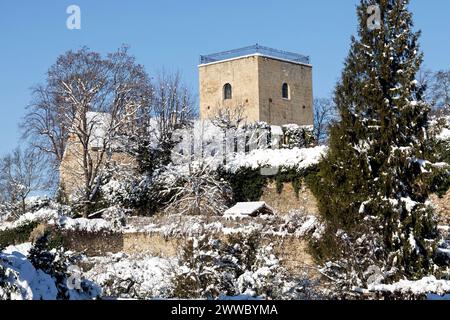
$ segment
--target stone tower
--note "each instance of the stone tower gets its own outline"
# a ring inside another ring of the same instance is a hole
[[[248,122],[263,121],[273,125],[295,124],[302,125],[313,125],[312,67],[308,57],[256,45],[240,49],[203,56],[199,66],[199,81],[200,115],[202,119],[208,119],[217,114],[217,109],[225,107],[233,108],[242,105]]]

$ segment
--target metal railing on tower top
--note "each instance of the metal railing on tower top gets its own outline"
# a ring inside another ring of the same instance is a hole
[[[258,53],[265,56],[291,61],[299,63],[310,64],[310,57],[299,54],[280,50],[274,49],[257,44],[255,45],[246,47],[227,51],[206,55],[200,55],[200,63],[205,64],[239,57]]]

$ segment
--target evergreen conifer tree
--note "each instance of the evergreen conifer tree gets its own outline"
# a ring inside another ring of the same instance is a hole
[[[321,241],[313,245],[319,261],[339,261],[354,285],[367,285],[370,281],[371,270],[376,270],[386,283],[404,277],[414,279],[429,273],[434,265],[432,259],[438,233],[433,209],[425,203],[430,191],[425,182],[426,176],[425,160],[430,153],[427,132],[429,106],[423,100],[415,76],[421,65],[423,56],[419,49],[418,39],[421,33],[412,31],[413,24],[412,15],[408,10],[409,0],[361,0],[357,10],[359,25],[358,37],[352,37],[350,52],[345,62],[342,78],[336,87],[335,100],[341,120],[332,126],[330,132],[330,147],[328,156],[320,165],[320,178],[314,190],[319,199],[320,212],[327,224],[327,230]],[[381,15],[380,28],[369,28],[368,19],[374,12],[369,6],[379,6]]]
[[[67,280],[68,274],[67,270],[69,263],[64,255],[62,248],[51,250],[49,246],[50,235],[49,233],[45,233],[38,238],[29,252],[28,258],[34,267],[41,270],[54,278],[56,287],[58,291],[57,299],[70,299],[69,290],[67,286]]]
[[[39,237],[38,237],[32,248],[30,250],[28,258],[34,267],[41,270],[46,273],[51,274],[53,270],[53,265],[55,258],[54,254],[50,252],[48,244],[49,240],[49,234],[46,233]]]

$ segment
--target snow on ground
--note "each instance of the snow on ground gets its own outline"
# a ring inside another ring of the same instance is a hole
[[[89,294],[80,292],[74,289],[68,291],[72,300],[92,299],[100,295],[105,297],[146,299],[153,298],[163,298],[168,297],[172,289],[172,278],[176,269],[176,259],[166,259],[150,256],[130,256],[121,253],[102,257],[84,258],[84,264],[91,264],[92,268],[83,273],[83,278],[88,280],[88,283],[92,284],[92,290]],[[6,271],[7,283],[16,289],[11,291],[11,300],[56,300],[58,292],[54,278],[33,266],[27,257],[32,246],[30,242],[20,245],[8,247],[0,253],[0,260]],[[0,289],[0,299],[4,293],[4,285]]]
[[[8,247],[0,253],[0,259],[5,270],[6,282],[18,290],[12,290],[11,295],[11,300],[56,300],[58,292],[55,283],[55,279],[48,274],[39,269],[36,269],[27,258],[28,253],[31,248],[31,243],[26,243],[20,245]],[[90,294],[84,294],[73,289],[69,290],[70,298],[75,300],[88,299],[94,298],[100,292],[95,290]],[[4,295],[5,285],[0,288],[0,297]]]
[[[57,293],[57,289],[54,282],[51,277],[40,270],[36,270],[31,263],[27,260],[26,256],[31,247],[30,243],[20,245],[7,247],[0,256],[5,261],[6,275],[9,279],[8,283],[15,284],[19,288],[19,292],[13,292],[11,296],[11,300],[55,300]],[[0,297],[2,294],[2,288],[0,288]]]
[[[388,285],[384,284],[376,284],[369,286],[369,291],[387,292],[419,295],[424,294],[433,294],[435,298],[437,294],[439,296],[450,293],[450,281],[446,280],[438,280],[433,276],[428,276],[430,277],[425,277],[418,281],[402,280],[396,283]]]

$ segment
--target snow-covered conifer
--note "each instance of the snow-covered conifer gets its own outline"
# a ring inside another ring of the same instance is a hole
[[[408,10],[409,1],[397,0],[362,0],[357,10],[359,21],[359,38],[353,37],[350,50],[341,79],[336,88],[335,101],[341,120],[330,128],[330,149],[327,157],[321,166],[320,180],[316,189],[322,216],[327,222],[327,231],[321,241],[314,246],[318,258],[324,261],[336,259],[348,275],[346,279],[354,285],[364,285],[373,280],[371,267],[386,281],[403,277],[418,278],[434,270],[432,258],[437,236],[437,228],[433,210],[426,202],[430,188],[424,183],[427,173],[426,160],[430,153],[427,131],[429,106],[423,102],[415,77],[423,61],[418,42],[420,33],[413,31],[412,15]],[[380,28],[369,28],[368,20],[373,11],[368,8],[373,5],[379,6],[381,14]]]

